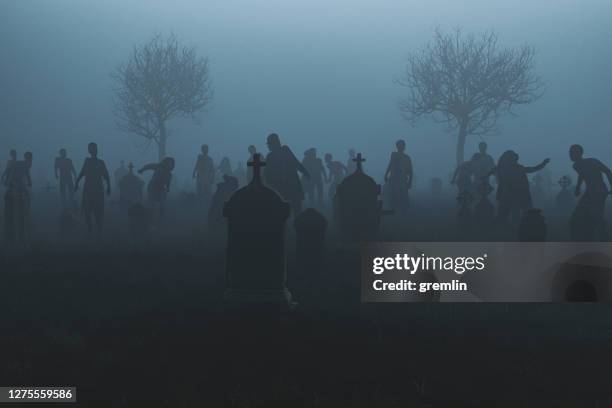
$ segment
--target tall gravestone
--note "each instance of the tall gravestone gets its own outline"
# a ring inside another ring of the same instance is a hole
[[[228,235],[226,257],[226,285],[225,300],[244,303],[267,303],[292,306],[292,297],[286,285],[285,225],[290,213],[290,205],[286,202],[273,190],[263,185],[260,173],[261,167],[265,166],[259,154],[255,154],[248,166],[253,168],[253,178],[248,185],[236,191],[224,205],[223,216],[227,218]]]
[[[381,216],[386,213],[382,209],[382,202],[379,198],[382,188],[369,176],[362,171],[362,164],[365,160],[359,152],[354,160],[357,164],[355,172],[347,177],[338,185],[334,199],[334,213],[340,233],[340,237],[343,242],[363,242],[376,240],[380,228]]]

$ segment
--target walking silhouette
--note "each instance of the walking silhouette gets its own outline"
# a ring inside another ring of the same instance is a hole
[[[91,143],[87,146],[90,157],[85,159],[84,163],[75,183],[75,192],[78,191],[80,179],[85,178],[81,203],[82,209],[87,225],[90,237],[94,231],[94,223],[95,225],[96,238],[100,239],[104,214],[104,187],[103,183],[106,182],[106,193],[109,197],[111,193],[111,184],[109,175],[104,161],[97,158],[98,148],[96,143]]]
[[[396,151],[392,152],[384,178],[385,182],[389,182],[390,192],[390,208],[400,214],[405,213],[409,204],[408,190],[411,189],[413,180],[413,170],[411,158],[405,152],[406,144],[404,140],[398,140],[396,143]]]
[[[264,180],[268,186],[278,192],[283,199],[287,200],[290,204],[294,215],[297,215],[301,211],[304,194],[302,185],[299,179],[298,172],[303,174],[306,178],[310,178],[310,175],[306,168],[299,162],[288,146],[281,144],[278,134],[270,134],[267,139],[267,145],[270,151],[266,157],[266,166],[264,174]]]
[[[604,182],[603,177],[605,175],[612,189],[612,173],[608,167],[598,160],[594,158],[583,158],[584,150],[582,146],[577,144],[571,146],[569,152],[570,158],[574,164],[573,167],[578,175],[575,191],[575,196],[580,196],[583,182],[586,187],[586,191],[581,197],[572,215],[571,224],[571,234],[573,239],[578,240],[590,240],[598,238],[602,241],[606,239],[606,231],[604,215],[605,203],[609,193],[609,189]]]

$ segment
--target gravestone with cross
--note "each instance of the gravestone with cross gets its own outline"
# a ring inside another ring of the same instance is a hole
[[[287,288],[286,283],[285,226],[290,213],[290,206],[274,191],[264,185],[261,179],[261,167],[265,166],[259,154],[255,154],[248,166],[253,168],[253,177],[248,185],[236,191],[224,205],[223,216],[227,218],[226,285],[225,300],[246,303],[267,303],[289,306],[293,305],[291,294]]]
[[[141,203],[143,199],[143,191],[145,183],[142,179],[133,173],[134,166],[130,161],[128,168],[128,173],[119,180],[119,189],[120,203],[122,208],[128,208],[134,204]]]
[[[354,173],[348,176],[338,185],[334,199],[334,215],[342,242],[361,242],[375,240],[378,235],[382,215],[388,213],[382,210],[382,201],[380,200],[381,188],[372,178],[363,172],[362,164],[365,160],[359,152],[354,160],[356,164],[356,169]]]

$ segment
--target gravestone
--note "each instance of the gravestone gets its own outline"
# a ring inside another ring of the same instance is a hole
[[[533,208],[523,211],[519,226],[518,238],[520,242],[546,242],[547,228],[545,217],[541,213],[541,209]]]
[[[128,173],[118,180],[119,188],[119,197],[121,208],[129,208],[132,204],[141,203],[143,199],[143,191],[145,183],[142,179],[133,173],[134,166],[130,161],[128,168]]]
[[[575,204],[575,199],[570,188],[572,184],[572,178],[568,175],[563,175],[558,182],[558,183],[561,188],[555,199],[555,202],[557,210],[560,215],[570,215],[573,208]]]
[[[230,302],[275,304],[284,307],[293,305],[291,294],[287,288],[286,280],[285,226],[290,213],[290,205],[286,202],[273,190],[263,185],[260,172],[264,165],[259,154],[254,154],[253,161],[247,164],[253,168],[253,178],[248,185],[236,191],[224,205],[223,216],[227,218],[226,283],[225,299]]]
[[[335,219],[339,229],[341,241],[346,243],[371,241],[376,239],[380,230],[381,216],[390,212],[382,211],[382,202],[379,198],[382,188],[369,176],[362,171],[362,164],[365,160],[359,152],[354,160],[357,165],[355,172],[344,179],[338,185],[333,202]]]

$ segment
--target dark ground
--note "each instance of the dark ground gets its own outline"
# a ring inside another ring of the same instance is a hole
[[[612,372],[612,307],[599,304],[364,304],[360,303],[359,253],[329,244],[324,269],[304,271],[296,263],[292,248],[294,237],[289,233],[289,286],[300,305],[291,312],[231,308],[222,302],[224,283],[224,255],[221,243],[208,239],[197,223],[174,224],[145,246],[128,245],[111,210],[105,240],[100,246],[84,243],[60,244],[52,239],[52,216],[37,220],[39,231],[31,249],[17,254],[4,251],[0,258],[2,281],[0,288],[0,385],[73,385],[78,387],[79,407],[159,406],[176,407],[257,407],[262,406],[313,407],[612,407],[612,392],[609,385]],[[399,229],[386,226],[387,239],[425,240],[453,240],[452,211],[445,216],[420,217]],[[564,224],[550,219],[551,239],[563,240]]]

